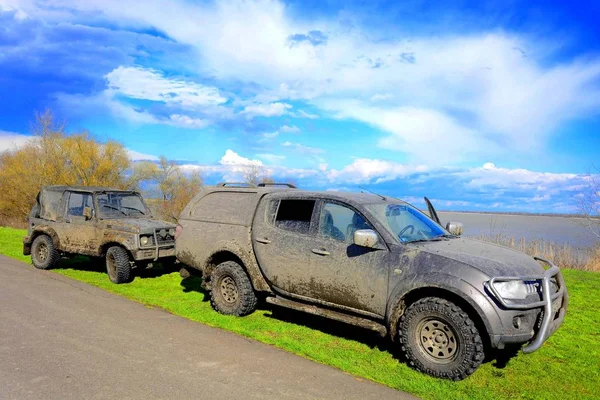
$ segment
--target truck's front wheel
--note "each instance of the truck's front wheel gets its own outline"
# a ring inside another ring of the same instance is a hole
[[[419,300],[409,306],[401,318],[399,324],[399,342],[409,365],[420,371],[436,377],[457,380],[461,380],[472,374],[480,365],[484,358],[484,350],[480,334],[474,323],[465,311],[455,304],[442,298],[428,297]]]
[[[217,311],[223,314],[241,316],[248,315],[254,311],[257,303],[257,299],[250,280],[241,266],[237,263],[233,261],[227,261],[218,265],[213,271],[211,275],[211,306]]]
[[[106,253],[106,266],[109,279],[116,284],[131,282],[133,275],[129,255],[125,249],[119,246],[111,246]]]

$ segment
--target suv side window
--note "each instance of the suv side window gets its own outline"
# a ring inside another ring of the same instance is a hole
[[[84,193],[70,192],[67,210],[67,216],[83,216],[83,211],[84,207],[88,207],[93,208],[92,195],[88,193]]]
[[[310,228],[311,220],[315,204],[315,200],[308,200],[284,199],[279,202],[279,205],[275,219],[275,226],[281,229],[304,234],[309,234]]]
[[[348,207],[338,204],[330,202],[323,203],[319,226],[319,234],[324,237],[346,242],[353,243],[354,231],[361,229],[373,229],[367,221],[359,213]]]

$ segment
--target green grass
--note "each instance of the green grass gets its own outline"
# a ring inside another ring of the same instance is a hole
[[[77,260],[64,262],[54,272],[85,282],[150,306],[155,306],[197,322],[231,331],[335,367],[361,378],[366,378],[426,399],[567,399],[600,398],[600,273],[570,270],[564,271],[570,295],[569,311],[563,325],[538,352],[530,355],[519,354],[503,367],[495,361],[484,364],[474,375],[463,381],[456,382],[434,379],[414,371],[398,360],[388,351],[390,344],[370,332],[304,314],[263,307],[250,316],[239,318],[220,315],[211,309],[207,296],[201,291],[199,278],[181,279],[178,273],[160,275],[160,269],[148,271],[143,278],[137,277],[131,284],[117,285],[111,284],[105,273],[94,269],[94,265],[82,257]],[[30,263],[29,257],[22,256],[22,238],[26,231],[0,227],[0,253]],[[199,336],[198,345],[203,345]]]

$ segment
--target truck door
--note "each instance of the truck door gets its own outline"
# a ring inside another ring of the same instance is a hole
[[[312,278],[309,268],[309,259],[310,251],[313,245],[315,230],[314,217],[316,200],[291,198],[271,199],[267,197],[261,201],[254,220],[252,232],[252,242],[259,265],[265,277],[275,288],[294,295],[307,296],[312,292]]]
[[[64,247],[65,251],[75,253],[91,255],[95,255],[99,247],[100,241],[93,201],[93,197],[91,193],[75,192],[70,192],[68,195],[67,204],[64,221],[65,226]]]
[[[336,201],[323,200],[319,208],[318,227],[316,234],[311,238],[312,242],[309,255],[312,279],[319,284],[312,285],[310,297],[334,304],[372,313],[383,316],[386,308],[389,266],[393,263],[390,252],[383,243],[380,249],[374,249],[358,246],[353,243],[354,231],[361,229],[374,229],[370,223],[356,210],[350,206]]]

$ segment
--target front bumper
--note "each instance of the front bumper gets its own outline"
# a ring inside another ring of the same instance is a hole
[[[163,258],[175,257],[175,248],[174,244],[169,246],[160,247],[156,247],[145,249],[140,249],[134,252],[133,253],[133,258],[137,261],[145,260],[149,260],[156,261]]]
[[[27,255],[26,256],[31,254],[31,249],[32,241],[30,237],[28,236],[27,236],[23,238],[23,255]]]
[[[542,309],[542,318],[538,329],[532,335],[524,335],[513,337],[510,335],[502,335],[497,338],[497,341],[503,343],[516,343],[532,340],[522,349],[524,353],[530,353],[539,349],[542,345],[558,328],[563,322],[568,303],[568,294],[566,288],[564,279],[559,268],[551,262],[542,258],[534,257],[537,261],[545,262],[550,268],[545,271],[541,276],[497,277],[492,278],[485,286],[493,296],[496,301],[505,309],[510,310],[525,310]],[[494,286],[494,282],[504,282],[513,280],[528,281],[540,281],[542,286],[541,293],[541,300],[536,302],[524,304],[517,304],[510,302],[503,298]],[[551,294],[550,282],[555,276],[558,284],[558,289],[556,293]]]

